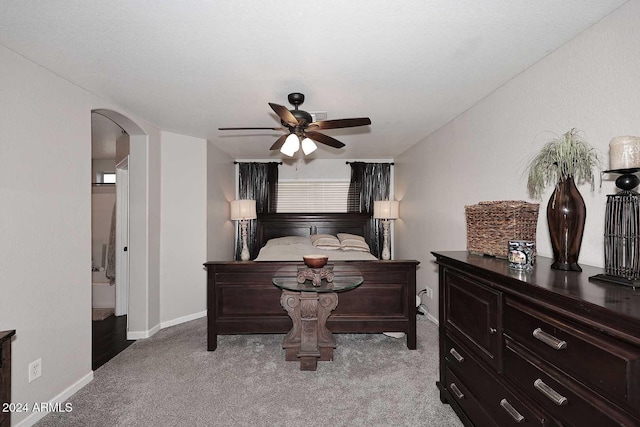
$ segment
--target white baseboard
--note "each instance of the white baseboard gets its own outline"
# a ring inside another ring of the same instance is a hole
[[[146,331],[127,331],[127,339],[131,340],[144,339],[148,338],[152,336],[161,329],[173,326],[207,316],[207,311],[205,310],[200,312],[163,322]],[[61,404],[93,380],[94,374],[90,372],[71,386],[46,403],[41,406],[46,407],[52,407],[56,404]],[[33,412],[26,418],[18,423],[15,427],[28,427],[32,426],[47,415],[49,411]]]
[[[144,339],[148,338],[152,336],[161,329],[161,327],[159,323],[152,328],[148,330],[144,331],[127,331],[127,340],[133,340]]]
[[[160,328],[162,329],[180,324],[184,323],[204,317],[207,315],[207,311],[205,310],[203,311],[184,316],[174,319],[162,322],[161,321]]]
[[[439,320],[429,313],[427,313],[426,316],[427,319],[433,323],[437,325],[439,325]]]
[[[60,404],[61,408],[65,408],[61,404],[93,380],[94,374],[92,371],[49,401],[40,405],[43,407],[51,407]],[[14,426],[16,427],[28,427],[32,426],[47,415],[50,411],[45,411],[43,412],[33,412],[26,418]]]
[[[147,331],[127,331],[127,339],[130,340],[146,339],[152,336],[161,329],[167,328],[204,317],[207,315],[207,311],[206,310],[199,312],[188,315],[162,322],[151,329]]]

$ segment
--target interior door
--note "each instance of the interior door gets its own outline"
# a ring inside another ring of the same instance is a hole
[[[128,160],[128,156],[116,165],[116,285],[116,299],[115,316],[127,315],[128,311],[129,277],[129,253],[128,249],[129,241],[129,179]]]

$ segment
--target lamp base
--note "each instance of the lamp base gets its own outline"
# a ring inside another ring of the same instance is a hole
[[[386,219],[384,219],[381,221],[383,225],[383,249],[381,255],[381,256],[383,260],[389,260],[390,258],[389,239],[389,228],[390,220]]]
[[[248,221],[246,220],[241,220],[240,223],[241,227],[242,239],[242,243],[241,260],[244,261],[248,261],[250,258],[250,254],[248,249],[247,240],[247,231]]]
[[[615,276],[604,274],[597,274],[588,278],[589,281],[594,282],[598,282],[598,281],[610,283],[618,284],[631,287],[635,290],[636,288],[640,288],[640,280],[627,279],[627,278]]]

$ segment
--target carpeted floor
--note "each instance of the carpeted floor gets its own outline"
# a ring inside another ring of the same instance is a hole
[[[215,352],[206,352],[206,322],[204,318],[162,330],[149,339],[138,341],[96,371],[94,380],[70,399],[73,410],[68,413],[51,413],[40,421],[37,426],[334,426],[462,426],[450,407],[440,402],[436,383],[438,372],[438,342],[436,325],[420,317],[418,323],[418,350],[411,351],[406,348],[406,340],[388,337],[382,334],[336,334],[337,346],[333,362],[319,362],[317,372],[299,371],[299,362],[285,362],[281,346],[284,335],[240,335],[219,337],[218,348]]]

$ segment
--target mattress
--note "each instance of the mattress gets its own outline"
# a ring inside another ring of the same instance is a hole
[[[309,237],[292,236],[288,237],[283,237],[269,240],[265,246],[260,251],[255,261],[302,261],[302,256],[315,254],[328,256],[329,261],[348,261],[377,260],[377,257],[368,252],[356,250],[349,250],[339,249],[327,250],[318,248],[313,245]]]

